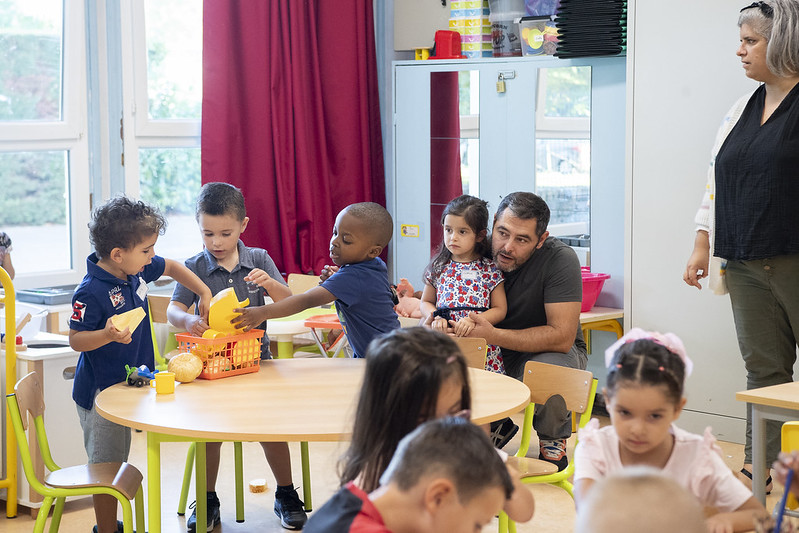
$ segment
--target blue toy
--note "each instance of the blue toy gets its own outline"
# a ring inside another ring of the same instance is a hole
[[[146,365],[142,365],[139,367],[130,367],[129,365],[125,365],[127,376],[126,380],[129,386],[141,387],[145,385],[149,385],[150,381],[154,378],[158,370],[151,372]]]

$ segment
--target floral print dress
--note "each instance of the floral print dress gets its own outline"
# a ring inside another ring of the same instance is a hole
[[[463,263],[452,261],[448,263],[438,278],[433,284],[436,289],[436,315],[449,320],[458,320],[468,316],[469,312],[482,312],[490,308],[490,295],[496,286],[504,281],[503,275],[494,262],[486,258],[482,258],[471,262]],[[501,352],[498,346],[488,345],[485,370],[505,374]]]

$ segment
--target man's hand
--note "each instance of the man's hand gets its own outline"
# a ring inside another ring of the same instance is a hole
[[[493,335],[495,327],[492,324],[478,313],[474,312],[470,312],[467,318],[473,322],[474,326],[469,332],[467,336],[472,337],[477,337],[486,339],[488,341]]]

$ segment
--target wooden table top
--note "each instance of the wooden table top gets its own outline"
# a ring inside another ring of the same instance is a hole
[[[305,358],[262,361],[259,372],[213,380],[196,380],[192,383],[177,384],[174,395],[157,395],[154,388],[138,388],[121,383],[103,390],[95,400],[98,412],[107,419],[128,427],[170,435],[200,439],[234,441],[339,441],[349,436],[365,365],[364,359],[340,359]],[[480,424],[499,419],[520,411],[529,403],[529,391],[523,383],[510,377],[470,368],[473,404],[472,414],[474,422]]]
[[[736,400],[755,404],[796,410],[799,409],[799,382],[793,382],[738,392],[736,394]]]
[[[623,309],[594,306],[590,311],[580,313],[580,323],[582,324],[605,320],[623,318],[624,314]]]

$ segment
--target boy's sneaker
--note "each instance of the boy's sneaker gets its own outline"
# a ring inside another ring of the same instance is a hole
[[[210,533],[216,526],[221,523],[220,512],[220,502],[217,496],[216,492],[207,492],[207,526],[206,533]],[[189,506],[194,509],[186,524],[188,533],[196,533],[196,502],[194,502]]]
[[[300,499],[295,488],[292,487],[289,491],[281,488],[277,489],[275,495],[274,512],[280,519],[282,527],[291,530],[298,530],[303,528],[307,520],[307,515],[304,509],[304,504]]]
[[[503,420],[491,423],[490,430],[490,437],[494,446],[499,449],[505,446],[515,435],[518,432],[519,428],[510,418],[506,418]]]
[[[540,447],[539,458],[541,460],[547,461],[554,464],[558,467],[558,471],[564,470],[568,465],[568,458],[566,450],[566,439],[558,439],[550,440],[540,439],[539,443]]]

